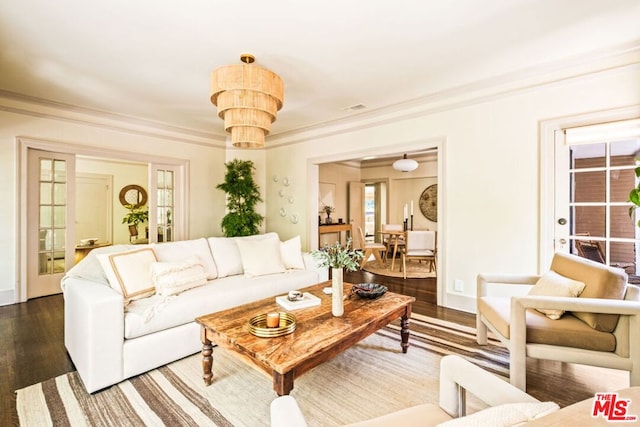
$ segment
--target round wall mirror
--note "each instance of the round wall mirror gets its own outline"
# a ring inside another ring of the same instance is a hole
[[[144,188],[138,185],[127,185],[120,190],[119,197],[120,202],[124,206],[131,205],[136,208],[143,206],[147,203],[147,194]]]

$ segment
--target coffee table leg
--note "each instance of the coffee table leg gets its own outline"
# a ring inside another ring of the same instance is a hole
[[[293,370],[285,374],[281,374],[276,372],[273,373],[273,387],[276,392],[279,396],[288,395],[293,388],[294,380]]]
[[[203,358],[202,362],[203,372],[203,379],[206,386],[211,385],[213,376],[212,371],[212,365],[213,361],[212,354],[212,344],[210,340],[206,337],[206,331],[203,326],[201,339],[203,343],[202,354]]]
[[[411,310],[412,309],[408,308],[403,315],[401,319],[401,345],[403,353],[407,353],[409,346],[409,321]]]

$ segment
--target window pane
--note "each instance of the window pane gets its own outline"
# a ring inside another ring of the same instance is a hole
[[[55,252],[54,254],[53,267],[53,272],[56,273],[61,273],[65,271],[65,265],[64,252]]]
[[[158,189],[157,192],[157,202],[158,206],[165,206],[166,204],[165,195],[166,191],[162,189]]]
[[[54,250],[64,250],[65,244],[65,230],[63,229],[55,229],[53,233],[54,237]]]
[[[635,243],[631,242],[610,242],[610,255],[611,260],[610,265],[622,268],[629,274],[635,274]]]
[[[598,171],[596,172],[589,172],[575,173],[573,178],[574,188],[574,202],[605,202],[605,171]]]
[[[173,171],[165,171],[166,175],[165,185],[166,183],[166,188],[173,188]]]
[[[627,169],[623,170],[610,170],[610,196],[611,202],[626,202],[629,198],[629,193],[635,186],[635,173],[633,169]]]
[[[574,222],[575,226],[575,234],[577,235],[586,233],[590,236],[595,237],[605,237],[605,213],[606,211],[604,206],[580,206],[574,208],[574,212],[575,218]]]
[[[64,183],[57,183],[53,185],[54,191],[54,204],[57,205],[65,205],[66,203],[66,184]]]
[[[62,160],[54,160],[54,181],[57,182],[66,182],[66,162]]]
[[[64,227],[66,226],[65,221],[66,223],[65,214],[66,208],[63,206],[56,206],[53,208],[54,216],[54,226],[59,228]]]
[[[172,206],[173,204],[173,191],[171,190],[166,190],[166,194],[165,205],[168,206]]]
[[[635,238],[635,227],[634,220],[629,215],[629,209],[625,206],[610,206],[611,224],[610,223],[611,230],[611,237],[628,238]]]
[[[52,208],[49,206],[41,206],[40,209],[40,224],[39,224],[41,228],[48,228],[52,226]]]
[[[40,181],[52,181],[52,160],[50,159],[40,159]]]
[[[601,167],[605,167],[606,163],[606,144],[602,143],[597,144],[588,144],[571,147],[571,155],[574,161],[574,169]]]
[[[39,245],[38,249],[39,251],[50,250],[51,248],[51,238],[50,231],[46,229],[40,229],[39,232]]]
[[[44,182],[40,184],[40,203],[41,205],[50,204],[52,203],[52,199],[51,195],[52,191],[52,187],[51,183],[44,183]]]
[[[157,171],[157,187],[160,188],[165,188],[165,182],[164,171],[159,171],[161,170]]]
[[[47,253],[41,253],[38,255],[39,259],[39,266],[38,271],[39,275],[50,274],[52,269],[52,264],[49,260],[49,254]]]

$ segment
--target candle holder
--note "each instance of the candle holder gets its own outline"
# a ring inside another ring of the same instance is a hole
[[[413,217],[414,217],[412,213],[410,216],[410,230],[413,231],[413,226],[414,228],[413,221]]]
[[[408,227],[408,220],[405,218],[403,222],[403,231],[407,231]]]

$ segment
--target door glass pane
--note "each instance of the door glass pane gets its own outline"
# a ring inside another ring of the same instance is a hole
[[[598,143],[596,144],[591,144],[577,145],[570,148],[571,152],[571,156],[574,160],[574,168],[578,169],[583,168],[594,168],[599,167],[601,168],[606,166],[606,143]]]
[[[174,186],[173,171],[165,171],[166,175],[166,188],[172,189]]]
[[[40,275],[65,272],[66,204],[66,181],[67,177],[66,160],[40,159],[40,165],[39,226],[39,265],[38,269]]]
[[[595,172],[583,172],[575,173],[573,181],[574,185],[574,201],[579,203],[582,202],[605,202],[605,171],[599,171]]]
[[[605,215],[606,211],[604,206],[578,206],[574,208],[575,215],[574,220],[575,227],[574,231],[576,235],[588,235],[594,237],[605,237]]]
[[[625,238],[634,239],[636,234],[636,225],[633,220],[629,215],[629,208],[626,206],[610,206],[610,213],[611,220],[610,229],[610,236],[617,238]]]
[[[157,170],[157,210],[156,214],[158,230],[157,231],[158,235],[157,236],[159,242],[168,241],[173,241],[172,228],[172,215],[175,210],[174,202],[173,198],[174,176],[173,172],[168,170]]]
[[[52,181],[52,160],[50,159],[40,159],[40,180],[45,182],[49,182]]]

